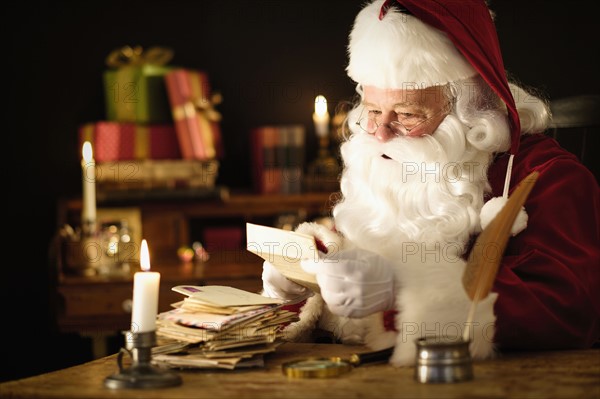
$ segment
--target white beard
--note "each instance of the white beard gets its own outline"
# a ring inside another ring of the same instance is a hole
[[[484,191],[488,189],[487,170],[491,160],[490,152],[476,149],[466,138],[469,128],[453,115],[448,115],[433,135],[421,137],[399,137],[384,143],[380,142],[372,135],[357,130],[342,146],[341,151],[345,166],[341,181],[342,201],[335,206],[333,213],[336,227],[352,244],[390,258],[414,251],[430,253],[436,251],[447,256],[462,256],[471,234],[480,231],[479,213],[483,204]],[[391,159],[383,158],[383,153]]]

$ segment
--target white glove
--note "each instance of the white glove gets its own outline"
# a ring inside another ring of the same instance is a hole
[[[320,254],[320,258],[301,260],[301,266],[306,272],[314,274],[321,290],[321,295],[333,314],[355,318],[364,317],[376,312],[387,310],[393,307],[395,295],[394,290],[394,274],[392,264],[382,257],[369,251],[357,249],[343,250],[331,255]]]
[[[284,276],[268,261],[264,261],[263,266],[262,278],[263,284],[263,295],[272,298],[276,298],[286,300],[294,299],[306,293],[308,289],[288,279]]]

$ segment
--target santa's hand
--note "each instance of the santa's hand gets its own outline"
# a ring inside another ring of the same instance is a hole
[[[264,261],[263,266],[262,278],[263,284],[263,295],[272,298],[276,298],[286,300],[291,300],[303,295],[307,292],[307,288],[289,280],[284,276],[268,261]]]
[[[321,290],[321,296],[333,313],[341,316],[354,317],[364,317],[373,313],[391,309],[394,303],[394,277],[393,268],[389,261],[374,253],[365,250],[351,249],[328,255],[321,253],[319,259],[307,259],[301,261],[301,266],[306,272],[314,274]]]

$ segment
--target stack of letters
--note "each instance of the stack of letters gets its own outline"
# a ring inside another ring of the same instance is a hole
[[[263,355],[274,351],[282,342],[282,329],[289,323],[297,320],[297,314],[286,310],[282,307],[291,304],[277,299],[267,298],[257,294],[225,286],[177,286],[172,289],[186,296],[182,301],[172,304],[173,309],[159,314],[157,318],[157,334],[159,339],[166,343],[171,342],[187,343],[184,348],[173,352],[156,350],[152,360],[158,366],[174,368],[218,368],[233,369],[245,367],[259,367],[264,365]]]

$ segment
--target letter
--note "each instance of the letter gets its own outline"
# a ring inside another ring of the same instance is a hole
[[[401,323],[401,329],[402,343],[407,342],[409,341],[408,337],[411,336],[415,336],[411,341],[418,336],[419,329],[417,323],[411,322],[405,322]]]
[[[285,261],[292,262],[292,263],[297,261],[301,259],[303,254],[302,253],[301,247],[296,243],[292,242],[288,242],[283,246],[282,251],[282,255]],[[295,249],[295,254],[294,256],[290,256],[288,255],[290,247]]]
[[[439,264],[440,260],[440,243],[438,242],[434,243],[434,248],[430,249],[426,248],[428,247],[427,243],[423,242],[422,245],[421,258],[424,264],[428,262],[427,257],[428,253],[434,255],[434,262]]]
[[[405,183],[408,181],[408,177],[411,176],[416,175],[418,168],[417,164],[413,162],[403,162],[401,166],[402,168],[402,182]]]
[[[436,183],[440,183],[440,166],[438,161],[428,165],[425,161],[421,164],[422,168],[422,175],[421,175],[423,183],[427,182],[426,176],[429,175],[433,175]],[[433,169],[431,171],[428,167],[432,165],[433,165]]]
[[[418,249],[419,249],[417,244],[413,242],[403,242],[402,245],[402,262],[407,262],[407,257],[413,255],[418,254]]]
[[[423,337],[433,336],[434,337],[439,336],[437,337],[441,336],[440,325],[440,323],[438,322],[429,323],[423,322],[421,325],[422,330],[421,335]]]

